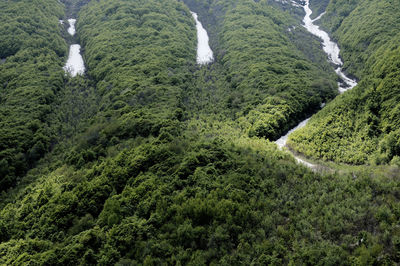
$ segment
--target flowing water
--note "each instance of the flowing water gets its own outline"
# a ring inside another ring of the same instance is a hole
[[[312,10],[309,7],[309,0],[306,0],[303,7],[306,14],[303,20],[304,26],[309,32],[318,37],[322,39],[323,49],[328,56],[330,62],[335,65],[335,71],[344,82],[339,82],[339,92],[342,93],[350,89],[351,89],[357,85],[356,81],[346,76],[346,74],[342,71],[342,67],[343,63],[339,55],[340,54],[340,50],[337,44],[331,40],[328,34],[324,31],[319,28],[319,26],[315,25],[314,22],[320,19],[324,14],[324,12],[315,19],[311,19]]]
[[[329,60],[335,67],[335,71],[341,79],[342,81],[338,83],[339,90],[340,94],[358,85],[356,81],[346,76],[346,75],[342,70],[343,63],[339,55],[340,54],[340,50],[337,44],[331,40],[329,36],[326,32],[322,30],[317,25],[313,24],[325,14],[323,13],[315,19],[311,19],[312,11],[309,6],[309,0],[304,0],[305,4],[303,8],[305,12],[305,16],[303,20],[304,26],[309,32],[318,37],[322,40],[322,44],[324,52],[328,55]],[[286,146],[287,140],[290,134],[306,125],[310,118],[309,118],[299,123],[295,128],[294,128],[275,142],[278,146],[281,149]],[[301,163],[311,168],[315,168],[316,166],[307,162],[296,156],[295,155],[296,160]],[[320,107],[322,107],[326,104],[324,104]]]
[[[69,24],[70,26],[67,31],[68,31],[68,33],[72,36],[74,36],[76,32],[75,27],[76,19],[68,19]]]
[[[85,71],[85,67],[83,59],[80,53],[81,48],[79,44],[74,44],[70,46],[69,57],[65,66],[64,65],[64,70],[69,73],[73,78],[77,75],[83,75]]]
[[[198,43],[197,46],[197,63],[202,65],[210,63],[214,60],[213,53],[209,45],[209,38],[207,32],[204,28],[201,23],[198,19],[198,15],[196,13],[192,12],[191,13],[196,22],[197,36]]]
[[[81,46],[78,44],[72,44],[70,47],[68,60],[67,60],[66,64],[63,69],[67,72],[73,77],[77,75],[83,75],[85,71],[85,67],[84,62],[82,56],[80,52]],[[74,36],[76,32],[75,27],[76,20],[74,19],[68,19],[68,21],[70,26],[67,31],[72,36]]]

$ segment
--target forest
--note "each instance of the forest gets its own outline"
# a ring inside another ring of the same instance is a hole
[[[219,46],[216,47],[228,89],[225,93],[224,98],[226,107],[233,119],[252,136],[275,140],[280,136],[306,117],[320,108],[321,103],[333,98],[337,92],[336,77],[325,58],[318,49],[319,43],[309,36],[305,37],[300,25],[298,30],[289,33],[287,29],[300,23],[287,17],[286,13],[278,10],[264,1],[257,3],[253,1],[216,1],[209,7],[204,2],[191,0],[188,5],[201,10],[209,9],[207,21],[212,24],[211,36],[216,35]],[[301,43],[310,42],[310,48],[316,50],[315,55],[305,50]]]
[[[360,80],[359,85],[354,89],[335,99],[316,115],[311,120],[307,127],[297,132],[291,136],[290,146],[297,151],[309,157],[349,164],[387,164],[400,165],[400,140],[399,69],[400,19],[398,15],[400,11],[400,6],[393,1],[384,1],[374,2],[361,0],[342,5],[341,1],[328,5],[326,16],[322,18],[322,25],[330,29],[343,48],[343,55],[346,70]],[[346,19],[338,19],[337,13]]]
[[[0,190],[4,190],[15,184],[18,177],[23,176],[27,170],[35,166],[36,162],[48,152],[55,141],[57,134],[57,129],[52,115],[58,95],[64,84],[64,74],[61,66],[67,52],[67,45],[60,33],[58,18],[63,15],[63,6],[55,1],[38,1],[34,5],[29,1],[20,1],[14,2],[4,1],[0,3],[1,14],[0,21],[0,58],[5,59],[0,66],[0,136]]]
[[[338,78],[322,50],[319,39],[308,33],[302,26],[302,10],[286,3],[262,0],[100,0],[96,1],[66,0],[21,0],[0,3],[0,59],[0,111],[0,265],[342,265],[394,265],[400,262],[400,148],[397,110],[399,83],[398,9],[394,1],[312,1],[311,8],[326,13],[319,23],[339,42],[346,70],[360,81],[358,87],[338,96]],[[311,158],[363,166],[349,170],[338,168],[314,171],[298,163],[289,152],[279,150],[274,141],[312,113],[310,124],[290,136],[289,147]],[[210,43],[215,55],[214,63],[202,66],[196,64],[196,26],[190,11],[196,12],[210,36]],[[62,70],[68,54],[68,47],[74,40],[80,43],[87,71],[83,76],[71,77]],[[77,18],[77,34],[73,38],[67,35],[64,21],[72,17]],[[366,31],[371,26],[376,32]]]

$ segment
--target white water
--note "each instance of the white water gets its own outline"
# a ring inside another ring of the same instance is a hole
[[[295,128],[291,129],[288,133],[280,138],[276,141],[275,142],[281,151],[286,145],[287,141],[287,140],[290,134],[299,129],[304,127],[306,125],[310,118],[307,118],[298,124]],[[301,157],[294,156],[297,161],[298,162],[312,169],[316,168],[316,165],[310,163],[300,158]]]
[[[303,20],[304,26],[309,32],[318,37],[322,39],[323,49],[328,56],[330,62],[335,65],[335,71],[343,81],[338,83],[339,88],[339,92],[342,93],[348,90],[353,88],[357,85],[356,81],[346,76],[344,72],[342,71],[342,67],[343,63],[339,55],[340,54],[340,50],[337,44],[331,40],[328,34],[324,31],[319,28],[319,26],[315,25],[314,22],[320,19],[325,13],[320,14],[316,19],[311,19],[312,10],[309,7],[309,0],[305,0],[305,4],[303,7],[306,14]]]
[[[78,75],[83,75],[85,71],[85,67],[83,59],[80,52],[81,46],[78,44],[72,44],[70,47],[69,56],[65,66],[62,68],[66,71],[64,72],[70,73],[71,76],[74,77]],[[76,32],[75,28],[75,24],[76,20],[74,19],[68,19],[70,26],[68,29],[68,33],[73,36]]]
[[[346,76],[342,70],[342,67],[338,67],[335,71],[341,78],[343,81],[343,83],[339,82],[338,84],[339,89],[338,87],[340,93],[344,93],[344,92],[353,88],[357,85],[357,82],[354,80]]]
[[[317,20],[321,19],[322,16],[325,15],[326,12],[321,13],[317,18],[316,18],[312,20],[314,22],[319,21]]]
[[[68,31],[68,33],[72,36],[74,36],[76,32],[75,27],[76,19],[68,19],[68,21],[70,25],[70,26],[67,31]]]
[[[330,37],[329,37],[328,33],[324,32],[318,28],[320,27],[312,23],[315,21],[311,19],[312,10],[309,8],[309,4],[306,0],[306,5],[303,7],[306,13],[306,14],[303,20],[304,24],[304,27],[311,33],[316,36],[317,36],[322,39],[323,50],[327,53],[329,59],[333,64],[337,65],[341,65],[343,64],[339,56],[340,50],[337,44],[331,41]]]
[[[309,7],[309,0],[305,0],[305,4],[303,7],[306,14],[303,20],[304,26],[309,32],[318,37],[322,39],[323,49],[328,56],[330,62],[335,65],[335,71],[342,80],[343,82],[338,83],[339,88],[339,92],[342,93],[353,88],[357,85],[356,81],[346,76],[342,69],[343,63],[339,55],[340,50],[337,44],[331,40],[328,34],[319,28],[319,26],[315,25],[314,22],[320,19],[325,13],[325,12],[320,15],[315,19],[311,19],[312,10]],[[309,118],[299,123],[295,128],[294,128],[275,142],[281,150],[286,146],[289,135],[298,129],[302,128],[306,125],[310,118]],[[298,162],[310,168],[315,169],[316,166],[308,162],[307,162],[296,156],[294,156]],[[322,109],[326,104],[321,104]]]
[[[280,138],[276,141],[275,142],[278,146],[278,147],[282,149],[286,144],[287,142],[287,140],[290,134],[299,129],[304,127],[307,123],[310,118],[304,120],[298,124],[295,128],[291,129],[288,133]]]
[[[81,46],[78,44],[74,44],[70,46],[69,57],[67,62],[64,68],[65,71],[71,74],[72,77],[75,77],[77,75],[83,75],[85,71],[85,67],[83,59],[80,53]]]
[[[209,38],[207,32],[204,28],[201,23],[198,19],[198,15],[196,13],[192,12],[191,13],[194,18],[196,23],[197,35],[198,42],[197,47],[197,63],[203,65],[201,64],[206,64],[210,63],[214,60],[213,53],[209,45]]]

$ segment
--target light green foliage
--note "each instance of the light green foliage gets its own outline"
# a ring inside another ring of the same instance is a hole
[[[398,14],[400,10],[399,6],[390,1],[359,1],[353,12],[348,14],[334,34],[339,40],[339,44],[343,44],[343,56],[348,70],[358,76],[362,80],[357,87],[334,100],[310,121],[308,126],[292,135],[289,145],[296,150],[310,157],[354,164],[374,163],[386,164],[400,154],[398,139],[400,138],[399,104],[400,74],[398,66],[400,61],[399,51],[400,37],[400,20]],[[342,8],[339,3],[332,2],[327,11],[327,21],[334,10]]]
[[[129,260],[133,263],[144,263],[150,260],[156,263],[197,263],[201,261],[207,264],[242,263],[314,264],[325,263],[346,264],[354,260],[367,260],[375,263],[381,259],[395,260],[395,246],[383,244],[400,236],[396,226],[399,218],[396,192],[400,183],[395,179],[373,177],[361,172],[356,180],[351,176],[340,177],[336,175],[318,176],[301,167],[296,166],[290,157],[277,151],[275,145],[258,139],[238,138],[234,129],[217,123],[210,127],[197,121],[189,124],[190,130],[183,136],[167,142],[156,139],[129,149],[124,149],[115,156],[80,171],[64,166],[27,187],[16,195],[16,203],[8,203],[0,213],[3,218],[0,226],[3,242],[0,246],[1,263],[40,261],[47,264],[83,264],[98,263],[107,265]],[[224,133],[224,138],[205,138],[197,129],[205,129],[211,134]]]
[[[101,0],[90,2],[80,13],[78,19],[78,34],[88,69],[88,77],[69,78],[57,98],[57,108],[48,120],[57,122],[55,127],[59,136],[52,150],[10,190],[0,195],[0,264],[35,265],[263,265],[367,264],[392,263],[399,261],[399,195],[398,158],[388,170],[388,178],[363,170],[341,175],[335,173],[320,175],[296,164],[290,154],[279,151],[275,144],[255,136],[275,137],[289,125],[302,118],[302,111],[308,112],[318,107],[319,103],[334,96],[334,76],[319,48],[319,42],[301,29],[289,33],[288,27],[299,22],[294,19],[297,15],[271,6],[265,1],[199,1],[189,3],[205,22],[218,61],[208,66],[195,66],[196,44],[194,21],[184,3],[173,0]],[[384,141],[387,153],[397,152],[391,145],[397,143],[394,136]],[[74,0],[67,13],[84,3]],[[395,67],[387,64],[381,71]],[[8,167],[0,163],[0,170]]]

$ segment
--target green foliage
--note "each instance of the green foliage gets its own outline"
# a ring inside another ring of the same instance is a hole
[[[101,1],[97,3],[91,3],[82,11],[77,25],[81,43],[85,48],[85,58],[89,71],[89,75],[93,77],[97,83],[97,89],[102,96],[101,108],[105,110],[138,109],[142,107],[151,108],[154,113],[167,116],[169,115],[164,108],[159,108],[159,104],[173,107],[179,104],[178,100],[182,83],[188,76],[188,71],[182,67],[187,67],[188,61],[193,61],[195,54],[195,33],[192,29],[194,24],[187,9],[182,4],[171,1],[120,1],[116,3],[108,1]]]
[[[47,1],[37,1],[33,3],[30,1],[18,1],[8,2],[4,1],[0,3],[1,16],[0,19],[1,24],[0,29],[1,40],[0,41],[0,58],[5,58],[9,56],[15,55],[19,52],[27,56],[27,53],[38,53],[42,48],[46,48],[57,54],[58,56],[63,57],[66,53],[66,49],[64,41],[60,36],[58,18],[63,17],[64,12],[63,5],[54,0]],[[19,61],[27,61],[23,58],[19,58]],[[40,67],[45,68],[45,64]]]
[[[399,11],[398,1],[380,1],[372,3],[368,1],[353,0],[346,4],[342,5],[338,3],[330,5],[340,8],[345,8],[349,5],[357,8],[352,8],[342,16],[346,17],[337,29],[331,28],[334,33],[334,37],[338,39],[340,47],[342,48],[342,56],[344,59],[344,66],[349,72],[359,78],[363,78],[365,75],[370,76],[375,76],[372,70],[375,64],[382,59],[383,55],[388,49],[388,45],[398,45],[400,19],[398,15]],[[328,9],[325,21],[329,20],[330,9]]]
[[[321,13],[325,12],[328,6],[331,1],[329,0],[310,0],[309,3],[309,5],[312,11],[313,11],[312,16],[312,18],[314,18],[318,17]]]
[[[0,58],[5,58],[5,62],[0,65],[0,190],[5,190],[15,183],[17,177],[21,176],[39,160],[50,148],[54,141],[55,134],[50,116],[54,109],[53,103],[64,84],[64,74],[61,67],[66,54],[66,43],[61,37],[58,19],[63,13],[63,6],[56,1],[1,1],[0,6]]]
[[[101,0],[90,2],[78,16],[78,37],[81,41],[89,76],[67,79],[55,96],[53,113],[30,124],[30,130],[41,131],[45,122],[54,123],[48,130],[57,134],[53,148],[16,186],[0,195],[0,264],[87,265],[186,264],[190,265],[343,264],[364,264],[395,263],[399,261],[399,196],[398,157],[393,157],[390,178],[362,171],[347,175],[332,174],[320,175],[296,164],[294,159],[263,138],[276,138],[288,127],[335,95],[335,77],[318,47],[319,43],[302,29],[289,32],[288,28],[297,22],[294,15],[271,6],[265,1],[190,1],[211,30],[212,44],[218,60],[212,65],[195,67],[195,31],[194,22],[186,6],[176,0]],[[37,160],[46,151],[46,142],[54,136],[42,134],[42,138],[30,146],[29,155]],[[396,154],[398,150],[396,136],[392,134],[379,144],[386,154]],[[67,1],[67,12],[72,12],[86,1]],[[9,169],[9,161],[1,159],[0,174]],[[379,67],[383,74],[396,67],[391,64]],[[387,121],[397,120],[397,116],[388,116]],[[375,108],[375,102],[371,99],[370,108]]]
[[[363,0],[330,0],[328,4],[326,9],[326,13],[321,20],[321,21],[325,22],[322,24],[327,25],[332,32],[336,31],[340,26],[341,26],[344,19],[349,16],[354,9],[356,9],[357,5],[361,2],[363,2]],[[313,7],[314,5],[315,7],[315,1],[311,1]],[[321,2],[326,2],[325,0]]]
[[[319,113],[311,119],[308,125],[291,136],[289,144],[292,148],[310,157],[354,164],[374,163],[383,164],[389,164],[394,158],[393,165],[399,153],[399,138],[400,122],[399,103],[400,73],[398,67],[400,63],[399,51],[400,36],[399,29],[400,21],[397,15],[400,10],[398,5],[393,5],[392,1],[381,1],[377,2],[365,1],[358,1],[354,11],[348,14],[335,33],[343,47],[343,56],[349,71],[353,71],[362,80],[355,89],[337,98],[329,104]],[[337,3],[331,2],[326,19],[327,21],[333,13],[332,9],[342,9],[338,0]]]
[[[249,136],[256,136],[274,140],[303,119],[309,114],[318,110],[321,103],[333,97],[336,92],[335,76],[325,59],[320,59],[319,48],[311,38],[302,36],[303,30],[297,21],[291,18],[289,14],[271,6],[265,1],[256,2],[252,1],[212,1],[208,3],[193,1],[187,1],[189,5],[197,8],[201,7],[200,13],[206,14],[205,18],[206,24],[210,26],[211,36],[217,35],[216,55],[223,67],[229,88],[225,100],[225,109],[229,109],[236,119],[241,121],[246,120]],[[298,44],[301,39],[305,42],[310,41],[312,51],[319,51],[313,56],[307,53]],[[294,24],[300,29],[290,31]],[[208,8],[208,15],[203,9]]]
[[[357,173],[358,177],[333,175],[321,176],[313,174],[305,168],[299,167],[288,156],[277,151],[275,145],[258,139],[238,138],[234,135],[226,133],[224,138],[203,137],[194,131],[188,133],[162,145],[158,139],[121,151],[116,155],[83,170],[77,171],[69,167],[63,167],[44,177],[18,193],[16,203],[10,203],[3,208],[0,214],[3,218],[1,226],[3,241],[0,245],[1,263],[11,263],[35,261],[51,264],[114,264],[128,261],[141,264],[151,261],[155,263],[210,264],[238,263],[319,264],[345,264],[354,261],[377,263],[383,258],[395,261],[395,247],[386,242],[396,236],[400,237],[398,230],[398,196],[399,180],[375,177],[365,173]],[[198,123],[210,133],[221,132],[221,124],[210,127]],[[234,132],[232,128],[225,128],[226,132]]]

